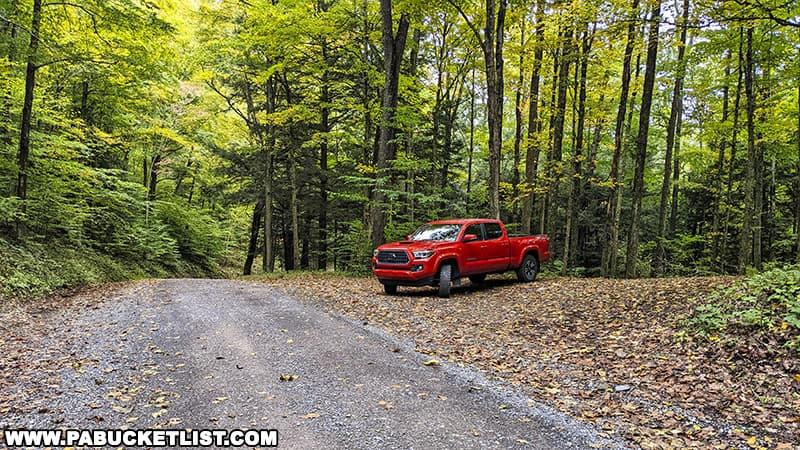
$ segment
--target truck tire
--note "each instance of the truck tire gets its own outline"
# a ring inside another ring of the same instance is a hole
[[[395,295],[397,292],[397,285],[389,284],[385,284],[383,285],[385,293],[389,295]]]
[[[535,280],[539,270],[539,264],[538,260],[534,255],[530,254],[526,254],[522,261],[521,265],[516,271],[518,280],[522,282],[531,282]]]
[[[438,296],[444,298],[448,298],[450,294],[452,271],[452,265],[448,264],[441,265],[439,276],[439,283]]]
[[[480,275],[473,275],[468,277],[471,283],[474,284],[480,284],[484,282],[486,278],[486,274],[482,274]]]

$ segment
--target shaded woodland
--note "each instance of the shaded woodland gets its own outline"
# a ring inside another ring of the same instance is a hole
[[[0,246],[57,243],[130,261],[151,261],[174,268],[185,262],[206,268],[229,266],[243,272],[307,269],[366,272],[373,246],[405,235],[426,220],[471,216],[500,217],[513,232],[549,234],[554,258],[550,271],[575,275],[621,277],[741,273],[800,261],[800,4],[773,0],[699,1],[617,0],[444,1],[256,0],[87,0],[78,3],[42,0],[0,0]]]

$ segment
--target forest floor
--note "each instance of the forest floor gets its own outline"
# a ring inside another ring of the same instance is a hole
[[[401,288],[398,296],[386,296],[375,279],[316,275],[289,277],[264,281],[277,284],[327,309],[383,329],[397,337],[414,340],[417,350],[455,363],[475,366],[492,378],[503,379],[537,400],[592,425],[610,436],[621,437],[643,448],[800,448],[800,357],[779,348],[764,352],[769,343],[742,342],[737,347],[695,338],[681,324],[716,286],[731,284],[734,278],[725,277],[624,280],[544,278],[529,284],[519,284],[508,278],[491,278],[481,287],[466,282],[447,299],[436,298],[433,288]]]

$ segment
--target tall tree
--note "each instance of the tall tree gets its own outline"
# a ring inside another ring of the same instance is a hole
[[[796,244],[796,262],[800,264],[800,73],[799,71],[796,82],[798,86],[797,89],[798,103],[797,126],[796,137],[797,149],[796,176],[795,200],[796,204],[795,209],[795,222]]]
[[[447,0],[450,4],[456,8],[471,30],[479,43],[484,57],[487,92],[487,120],[489,132],[489,153],[488,157],[489,175],[488,183],[490,215],[495,218],[500,218],[500,198],[499,194],[500,166],[502,155],[502,130],[504,86],[504,66],[503,51],[505,36],[505,20],[507,8],[507,0],[485,0],[485,23],[482,33],[477,27],[464,10],[455,0]]]
[[[523,200],[521,216],[522,230],[523,234],[530,234],[534,207],[536,196],[536,188],[538,165],[541,150],[539,134],[541,130],[539,111],[540,72],[542,64],[544,37],[544,14],[545,4],[544,0],[537,0],[536,9],[536,20],[534,39],[534,51],[528,102],[529,102],[525,166],[525,181],[528,198]]]
[[[24,201],[27,197],[28,168],[29,164],[31,124],[34,93],[36,81],[36,73],[40,66],[37,60],[38,56],[39,39],[42,15],[42,0],[34,0],[32,13],[29,44],[25,75],[25,82],[23,106],[21,118],[20,133],[17,157],[17,166],[18,174],[15,195]]]
[[[648,39],[648,46],[641,107],[639,118],[639,128],[637,142],[633,185],[631,221],[626,256],[626,276],[630,278],[635,277],[637,272],[636,267],[638,262],[639,230],[641,218],[641,206],[644,193],[644,177],[652,101],[655,80],[656,66],[656,60],[658,51],[659,31],[661,8],[660,0],[655,0],[650,17],[650,25]]]
[[[748,26],[746,32],[746,54],[744,68],[746,106],[747,152],[745,187],[744,214],[740,242],[739,265],[738,269],[739,273],[744,274],[748,265],[753,262],[754,235],[753,230],[753,223],[755,211],[755,196],[760,194],[755,192],[756,184],[755,180],[756,172],[755,113],[754,73],[755,69],[753,46],[753,26]]]
[[[381,10],[382,40],[384,59],[384,84],[382,100],[382,119],[380,127],[380,135],[376,166],[378,173],[373,205],[371,211],[371,239],[374,248],[383,243],[385,239],[385,229],[387,216],[384,203],[386,197],[384,191],[388,182],[388,172],[390,160],[396,156],[396,144],[395,140],[396,132],[395,115],[397,110],[400,69],[409,27],[409,17],[407,13],[402,13],[398,25],[396,35],[394,31],[391,0],[380,0]]]
[[[554,234],[556,217],[559,205],[555,198],[559,190],[559,186],[562,175],[563,144],[566,113],[567,93],[571,63],[574,58],[575,48],[573,37],[573,24],[566,24],[564,29],[560,30],[560,42],[558,58],[556,101],[552,122],[552,146],[549,161],[551,182],[547,194],[548,213],[545,223],[545,232]]]
[[[626,135],[625,128],[625,123],[631,79],[631,62],[636,39],[637,21],[639,6],[639,0],[633,0],[631,11],[631,17],[628,23],[627,36],[623,59],[621,89],[616,118],[614,138],[614,148],[608,180],[610,188],[606,204],[605,236],[601,268],[601,273],[605,276],[613,275],[616,271],[615,257],[617,250],[617,241],[618,231],[615,218],[619,215],[620,205],[618,199],[621,188],[620,177],[620,162]]]
[[[584,22],[581,34],[581,43],[579,63],[576,64],[577,90],[577,124],[574,132],[575,138],[575,143],[571,161],[572,161],[570,191],[566,216],[563,267],[564,274],[574,258],[577,248],[578,211],[582,195],[581,189],[583,176],[582,169],[584,138],[584,133],[586,118],[587,78],[590,53],[594,37],[595,26],[589,31],[588,22]]]
[[[683,113],[683,84],[686,72],[685,58],[686,52],[687,36],[689,13],[689,0],[683,0],[683,8],[680,23],[680,40],[678,46],[677,66],[675,72],[675,77],[673,87],[671,108],[667,126],[667,134],[663,176],[662,183],[658,218],[657,261],[657,265],[663,273],[666,258],[665,251],[665,243],[667,227],[666,218],[666,213],[669,200],[671,180],[672,176],[673,154],[678,117]]]

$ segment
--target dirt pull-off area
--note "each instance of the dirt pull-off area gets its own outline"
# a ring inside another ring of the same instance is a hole
[[[405,289],[396,296],[384,295],[378,282],[368,278],[304,276],[267,281],[291,288],[299,298],[315,299],[325,307],[373,325],[401,338],[413,338],[418,350],[434,357],[481,368],[487,375],[509,381],[531,397],[592,425],[609,436],[620,436],[644,448],[800,448],[800,362],[795,354],[782,348],[745,341],[734,347],[694,338],[680,324],[715,286],[732,283],[731,277],[626,280],[544,278],[526,285],[501,279],[488,281],[483,287],[468,284],[455,290],[450,299],[438,299],[432,289]]]

